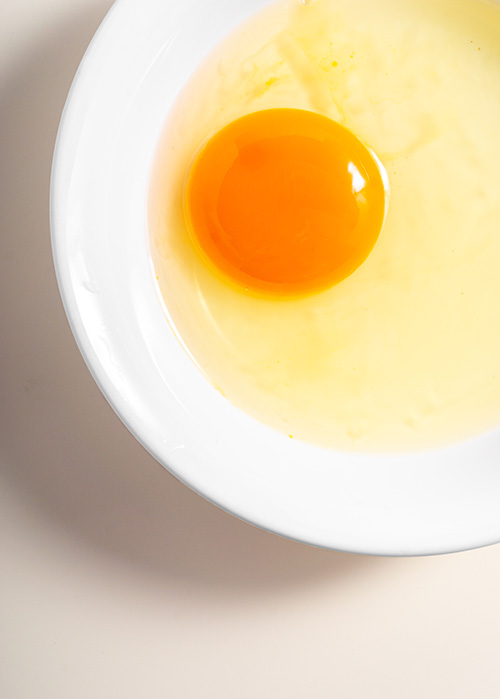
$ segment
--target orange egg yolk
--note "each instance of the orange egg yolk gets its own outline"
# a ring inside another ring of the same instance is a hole
[[[380,167],[370,152],[352,132],[326,117],[313,112],[295,109],[270,109],[249,114],[227,125],[208,141],[197,156],[187,179],[184,204],[188,228],[193,239],[209,260],[228,277],[247,288],[283,295],[302,295],[325,289],[345,279],[364,262],[378,239],[384,221],[386,191]]]

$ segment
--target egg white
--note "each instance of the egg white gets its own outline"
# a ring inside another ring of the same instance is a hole
[[[346,449],[414,449],[447,442],[489,429],[500,422],[500,195],[498,167],[500,160],[500,13],[498,4],[469,0],[321,0],[307,5],[298,0],[280,0],[252,19],[221,44],[190,79],[167,121],[153,172],[150,205],[151,251],[158,284],[169,318],[184,345],[209,379],[236,405],[287,434],[330,447]],[[235,286],[205,266],[190,242],[181,207],[186,172],[201,143],[227,123],[247,113],[273,107],[295,107],[320,112],[345,125],[378,155],[388,174],[392,195],[383,234],[367,261],[348,279],[321,294],[294,300],[264,298]]]

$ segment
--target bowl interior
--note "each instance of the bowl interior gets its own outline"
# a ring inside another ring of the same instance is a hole
[[[150,170],[166,115],[179,90],[201,59],[231,28],[265,4],[264,0],[186,0],[180,4],[159,0],[120,0],[109,13],[85,56],[74,83],[63,116],[54,159],[51,214],[54,255],[59,282],[68,317],[84,357],[102,391],[128,428],[160,462],[199,493],[236,515],[273,532],[319,546],[368,554],[406,555],[448,552],[500,541],[500,431],[444,449],[399,455],[360,455],[327,451],[286,438],[238,410],[210,385],[179,344],[165,318],[155,287],[149,255],[146,212]]]

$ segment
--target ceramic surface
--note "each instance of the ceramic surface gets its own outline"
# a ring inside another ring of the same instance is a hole
[[[266,3],[262,0],[226,0],[170,2],[163,0],[120,0],[111,10],[89,48],[73,84],[62,119],[53,166],[51,217],[54,255],[60,288],[71,326],[87,364],[109,402],[137,439],[170,471],[202,495],[241,518],[273,532],[318,546],[369,554],[404,555],[440,553],[480,546],[500,540],[500,431],[449,448],[402,455],[360,455],[325,451],[278,434],[232,406],[208,383],[179,344],[166,321],[154,285],[148,250],[146,208],[149,176],[155,150],[166,115],[181,86],[205,54],[232,28]]]

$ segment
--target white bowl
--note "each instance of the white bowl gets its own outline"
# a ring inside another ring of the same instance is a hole
[[[202,495],[232,513],[267,530],[311,544],[339,550],[372,554],[403,555],[441,553],[486,545],[500,540],[500,431],[444,449],[402,455],[378,456],[336,453],[288,439],[233,407],[208,383],[178,343],[166,321],[154,285],[148,252],[146,205],[150,170],[162,126],[175,96],[193,69],[214,44],[248,15],[265,4],[265,0],[182,0],[120,0],[110,11],[87,52],[72,87],[62,120],[54,158],[51,203],[51,221],[55,262],[62,296],[74,334],[92,374],[114,409],[138,440],[170,471]]]

